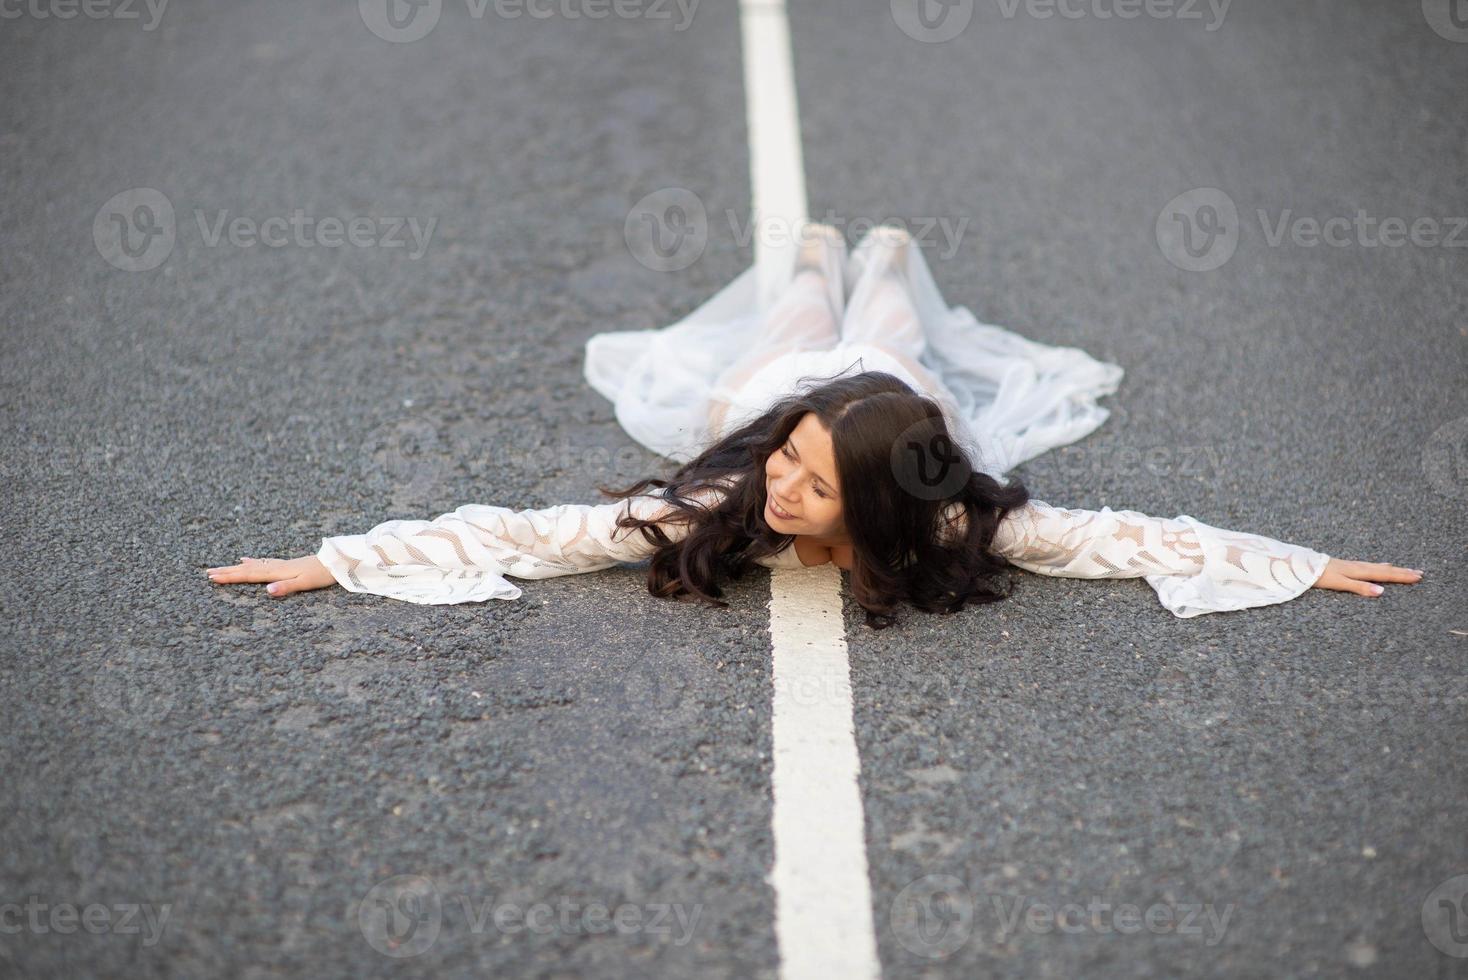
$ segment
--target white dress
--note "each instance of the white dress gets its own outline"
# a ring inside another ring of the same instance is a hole
[[[996,326],[980,324],[966,308],[946,306],[915,242],[887,251],[866,241],[852,255],[866,257],[848,300],[839,286],[832,300],[842,333],[821,347],[778,352],[751,373],[737,372],[770,336],[770,311],[758,309],[754,266],[680,321],[661,329],[597,333],[586,344],[585,376],[612,403],[621,425],[638,443],[681,463],[734,421],[760,411],[804,380],[851,370],[887,370],[939,401],[951,428],[979,468],[1001,479],[1013,466],[1093,432],[1109,414],[1095,399],[1116,389],[1123,371],[1076,348],[1045,346]],[[626,500],[525,509],[471,503],[431,520],[387,520],[364,534],[324,537],[316,555],[344,588],[425,605],[519,598],[523,592],[505,577],[529,580],[590,572],[648,558],[653,550],[640,533],[614,527],[620,513],[655,516],[666,507],[658,490]],[[1284,602],[1308,590],[1324,571],[1329,555],[1256,534],[1220,529],[1185,515],[1164,519],[1130,511],[1069,509],[1034,500],[1001,521],[992,549],[1011,564],[1042,575],[1084,578],[1145,578],[1165,608],[1182,618]],[[899,344],[870,326],[901,307],[909,312],[909,328]],[[768,567],[802,567],[793,545],[758,562]],[[724,424],[713,427],[708,411],[715,400],[728,405]],[[687,527],[674,522],[664,529],[676,541]],[[902,274],[891,272],[895,253],[905,253]],[[906,298],[887,281],[894,275]]]

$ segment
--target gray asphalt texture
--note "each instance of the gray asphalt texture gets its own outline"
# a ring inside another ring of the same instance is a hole
[[[332,590],[285,598],[208,584],[201,571],[244,555],[293,556],[391,517],[433,517],[467,501],[531,507],[600,501],[594,487],[661,470],[581,379],[582,345],[593,332],[669,324],[748,266],[749,175],[737,9],[706,3],[685,31],[660,18],[476,17],[454,2],[422,41],[391,44],[371,34],[353,3],[213,2],[168,7],[160,21],[22,16],[0,22],[0,371],[5,495],[0,770],[0,976],[774,977],[767,577],[737,583],[727,612],[651,599],[637,567],[530,583],[519,601],[430,608]],[[1126,508],[1267,534],[1333,555],[1422,567],[1425,580],[1374,599],[1316,589],[1287,604],[1180,621],[1142,583],[1017,576],[1012,600],[873,634],[846,600],[875,922],[885,977],[1461,977],[1468,964],[1438,902],[1468,870],[1465,517],[1468,513],[1468,255],[1461,247],[1269,244],[1258,216],[1468,216],[1467,45],[1440,37],[1417,4],[1235,2],[1216,31],[1182,18],[1043,18],[981,2],[963,35],[940,44],[914,41],[880,0],[820,0],[791,10],[811,212],[856,235],[859,222],[968,222],[954,242],[932,231],[926,253],[947,299],[1037,340],[1078,346],[1128,371],[1099,432],[1017,470],[1037,498],[1072,507]],[[437,220],[427,248],[208,244],[220,212],[258,222],[299,209],[318,217]],[[623,240],[630,207],[669,186],[696,193],[711,219],[707,252],[677,274],[644,269]],[[1211,272],[1175,268],[1154,229],[1169,199],[1197,187],[1222,189],[1240,214],[1237,253]],[[117,269],[93,241],[98,209],[129,188],[155,188],[175,207],[177,243],[157,269]],[[358,913],[379,897],[419,917],[393,948]],[[641,927],[591,933],[578,916],[591,904],[633,906]],[[487,910],[553,908],[553,927],[496,926]],[[1101,904],[1163,910],[1128,933]],[[104,907],[97,932],[53,912]]]

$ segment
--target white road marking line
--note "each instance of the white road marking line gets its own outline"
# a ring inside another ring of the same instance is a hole
[[[773,726],[774,869],[770,879],[777,897],[776,930],[783,980],[826,980],[832,978],[871,980],[881,975],[873,927],[862,801],[857,778],[860,765],[854,734],[849,666],[843,627],[839,571],[830,563],[808,569],[774,569],[770,607],[774,673]]]
[[[881,975],[873,924],[849,666],[842,614],[841,577],[833,563],[806,569],[773,569],[771,583],[770,622],[773,662],[773,814],[774,866],[769,878],[776,895],[776,931],[782,980],[874,980]],[[753,195],[752,215],[761,302],[766,305],[785,274],[787,256],[772,252],[762,232],[769,226],[788,238],[808,212],[788,20],[783,0],[741,0],[741,24]]]
[[[755,255],[761,304],[767,306],[781,283],[789,255],[776,257],[763,231],[769,226],[788,238],[808,213],[804,168],[787,12],[783,0],[741,0],[744,81],[751,160],[752,208],[751,225],[755,233]]]

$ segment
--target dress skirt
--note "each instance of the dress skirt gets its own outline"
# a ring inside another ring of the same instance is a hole
[[[612,402],[618,423],[637,443],[678,463],[693,458],[718,434],[710,429],[709,412],[716,395],[733,404],[730,419],[756,414],[801,382],[853,370],[882,370],[896,375],[939,400],[957,439],[969,453],[976,468],[1002,480],[1010,469],[1054,448],[1075,442],[1097,429],[1110,413],[1096,401],[1116,391],[1124,372],[1119,365],[1102,361],[1078,348],[1043,344],[1001,327],[982,323],[964,306],[949,306],[940,293],[918,243],[905,235],[900,246],[886,251],[858,245],[855,254],[867,253],[845,317],[856,315],[863,288],[880,280],[896,253],[905,251],[903,281],[921,330],[904,351],[888,350],[869,333],[850,341],[846,326],[825,350],[799,350],[780,356],[732,392],[719,384],[729,367],[759,349],[767,306],[761,304],[757,265],[749,268],[684,317],[661,328],[600,332],[587,339],[583,372],[589,384]],[[767,252],[764,260],[778,262],[794,273],[794,249]]]

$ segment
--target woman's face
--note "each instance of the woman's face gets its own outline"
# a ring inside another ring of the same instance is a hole
[[[779,533],[838,538],[845,535],[834,454],[834,448],[829,432],[814,413],[807,412],[782,446],[769,456],[765,464],[767,499],[764,516],[771,528]]]

